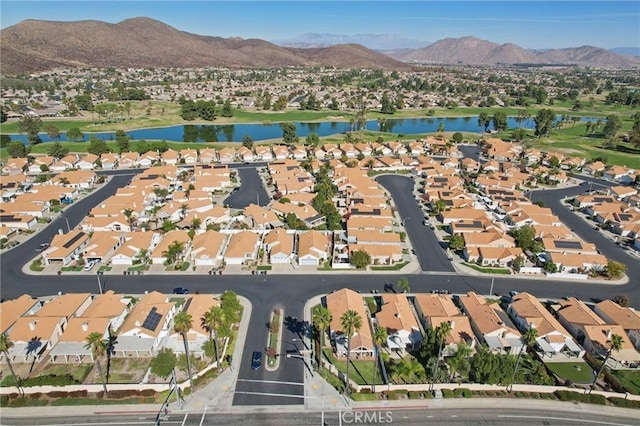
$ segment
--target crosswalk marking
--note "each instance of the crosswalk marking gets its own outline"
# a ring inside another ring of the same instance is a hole
[[[303,399],[306,397],[303,395],[283,394],[271,393],[257,392],[239,391],[235,391],[235,394],[258,395],[263,396],[286,397],[289,398],[296,398]]]
[[[304,386],[304,383],[294,382],[277,381],[265,380],[245,379],[239,379],[236,381],[241,382],[252,382],[257,383],[278,384],[291,385],[298,386]]]

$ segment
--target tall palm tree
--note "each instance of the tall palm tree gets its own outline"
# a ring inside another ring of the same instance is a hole
[[[436,378],[438,374],[439,365],[442,354],[446,341],[446,337],[450,334],[452,330],[452,326],[449,321],[445,321],[440,324],[436,329],[436,340],[438,343],[438,354],[435,367],[434,374],[434,380],[432,380],[431,387],[433,388],[434,383]]]
[[[327,329],[330,325],[333,318],[331,313],[325,306],[319,305],[314,308],[313,312],[312,323],[316,330],[317,343],[319,348],[318,353],[319,354],[325,342],[325,334]]]
[[[375,389],[377,368],[380,360],[380,350],[381,346],[386,342],[388,337],[388,333],[386,328],[377,326],[375,329],[373,336],[373,339],[375,347],[375,353],[376,353],[375,357],[373,377],[372,392],[375,393]]]
[[[0,335],[0,352],[4,353],[8,365],[19,393],[22,394],[22,389],[20,385],[21,380],[16,374],[14,370],[12,365],[10,356],[8,352],[10,348],[14,346],[14,344],[7,335],[5,332]]]
[[[106,380],[108,384],[109,379],[109,375],[111,363],[111,359],[115,351],[115,347],[117,343],[117,334],[114,333],[110,325],[109,324],[108,332],[108,336],[105,342],[107,347],[105,347],[107,358],[107,363]]]
[[[341,326],[343,334],[345,334],[347,338],[347,356],[346,379],[346,395],[349,396],[350,392],[350,381],[349,377],[350,367],[350,353],[351,349],[350,345],[351,341],[351,337],[361,329],[363,324],[363,319],[355,310],[347,310],[341,317]]]
[[[187,367],[187,371],[191,387],[193,391],[193,382],[190,363],[189,354],[189,347],[187,335],[188,331],[192,328],[193,322],[192,317],[188,312],[182,311],[175,315],[174,320],[174,331],[182,336],[185,349],[186,363]]]
[[[534,327],[530,326],[522,335],[522,338],[524,345],[522,345],[515,363],[514,370],[512,376],[511,382],[507,385],[507,390],[511,391],[516,374],[520,361],[525,349],[529,347],[533,347],[538,336],[538,330]]]
[[[201,318],[201,322],[204,328],[208,329],[210,340],[213,340],[215,349],[217,365],[220,366],[219,335],[218,330],[225,318],[224,312],[220,306],[212,306],[208,311],[204,313],[203,317]]]
[[[129,227],[132,227],[133,223],[133,216],[134,210],[130,208],[127,208],[123,210],[123,214],[124,214],[127,220]]]
[[[594,389],[598,378],[602,373],[613,351],[617,352],[621,350],[624,341],[623,337],[617,334],[612,334],[609,343],[609,349],[604,360],[597,373],[592,383],[590,389],[590,393]]]
[[[86,337],[85,344],[84,348],[91,351],[99,373],[103,388],[105,398],[107,395],[107,389],[105,377],[103,373],[102,367],[100,363],[100,358],[106,354],[109,342],[105,339],[103,335],[97,332],[92,332]]]

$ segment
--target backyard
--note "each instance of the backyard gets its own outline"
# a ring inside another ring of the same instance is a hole
[[[374,360],[356,360],[350,359],[350,379],[359,385],[364,385],[373,384]],[[323,351],[325,358],[329,360],[338,370],[344,374],[346,374],[346,365],[347,367],[346,357],[344,360],[335,358],[331,349],[329,348],[324,348]],[[375,384],[384,384],[379,368],[376,374]]]
[[[618,380],[632,393],[636,395],[640,395],[640,371],[622,370],[613,370],[612,375]]]
[[[546,367],[561,378],[576,384],[586,384],[591,382],[594,376],[594,372],[587,362],[581,361],[583,362],[562,362],[558,363],[554,362],[546,362]]]

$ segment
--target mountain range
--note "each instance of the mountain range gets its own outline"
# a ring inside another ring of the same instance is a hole
[[[425,47],[402,52],[388,53],[391,57],[405,62],[428,63],[465,64],[479,65],[512,64],[542,64],[555,65],[573,64],[583,66],[632,68],[640,66],[640,58],[620,55],[604,49],[592,46],[583,46],[574,48],[552,49],[547,49],[539,51],[528,50],[511,43],[500,44],[472,37],[463,37],[461,38],[448,38],[440,40]]]
[[[406,70],[411,69],[411,63],[488,64],[569,64],[604,67],[640,67],[640,58],[621,55],[593,46],[535,51],[524,49],[514,44],[499,44],[473,37],[449,38],[432,43],[388,35],[363,34],[349,37],[323,34],[311,34],[288,47],[257,39],[227,38],[200,35],[178,30],[159,21],[148,18],[133,18],[114,24],[98,21],[57,22],[51,21],[26,20],[0,31],[0,73],[7,75],[52,69],[58,67],[128,67],[132,68],[153,67],[265,67],[288,66],[333,66],[339,68],[373,68]],[[404,41],[407,45],[429,44],[424,47],[393,50],[382,48],[396,46]],[[379,48],[383,53],[361,45],[357,41]],[[332,39],[335,44],[325,44]]]

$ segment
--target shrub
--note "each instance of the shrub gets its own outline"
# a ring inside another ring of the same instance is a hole
[[[149,397],[156,396],[156,391],[152,389],[144,389],[139,392],[139,395],[142,397]]]
[[[624,398],[616,397],[609,397],[608,399],[610,403],[611,403],[616,406],[626,408],[631,408],[640,409],[640,401],[634,400],[629,400]]]
[[[442,393],[444,398],[450,398],[454,397],[454,393],[452,390],[448,389],[442,389]]]
[[[42,393],[40,392],[34,392],[36,393],[28,394],[28,398],[33,399],[40,399],[42,397]]]
[[[458,388],[453,391],[454,396],[457,397],[471,398],[472,397],[472,393],[470,389],[464,388]]]
[[[408,394],[408,398],[411,399],[420,399],[420,393],[416,391],[409,391]]]
[[[364,388],[360,389],[359,393],[366,394],[372,393],[370,388]]]
[[[9,402],[9,396],[7,395],[3,395],[1,396],[0,397],[0,407],[7,407]]]
[[[67,398],[69,397],[69,393],[64,391],[51,391],[53,392],[49,392],[47,395],[52,398]]]
[[[109,398],[118,399],[126,398],[131,397],[138,396],[138,390],[122,389],[120,390],[112,390],[108,391],[108,394]]]
[[[82,398],[87,397],[88,393],[88,391],[86,390],[76,390],[78,391],[74,391],[68,392],[68,397],[71,398]]]

